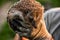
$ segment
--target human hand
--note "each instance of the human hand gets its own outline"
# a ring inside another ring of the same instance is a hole
[[[15,38],[14,36],[14,40],[20,40],[20,38],[19,34],[16,33]],[[30,40],[24,37],[22,37],[22,40]]]

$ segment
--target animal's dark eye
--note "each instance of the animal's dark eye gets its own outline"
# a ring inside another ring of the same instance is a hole
[[[28,10],[24,10],[23,12],[25,16],[26,15],[28,14]]]
[[[28,9],[23,12],[26,14],[26,15],[30,13],[31,11]]]
[[[29,12],[27,9],[25,12],[26,16]]]

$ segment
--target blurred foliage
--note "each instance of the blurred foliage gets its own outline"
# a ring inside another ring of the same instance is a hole
[[[42,5],[46,5],[44,4],[48,1],[46,0],[35,0],[41,3]]]
[[[4,3],[9,2],[13,3],[19,1],[17,0],[0,0],[0,5],[1,7]]]
[[[15,34],[11,29],[7,23],[8,22],[4,22],[4,24],[2,26],[3,28],[1,32],[0,33],[0,40],[12,40]]]
[[[51,5],[54,7],[60,7],[60,0],[51,0]]]

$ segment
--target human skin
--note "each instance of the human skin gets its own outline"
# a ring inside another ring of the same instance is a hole
[[[14,40],[20,40],[20,38],[19,34],[16,33],[15,38],[14,36]],[[22,37],[22,40],[30,40],[24,37]]]

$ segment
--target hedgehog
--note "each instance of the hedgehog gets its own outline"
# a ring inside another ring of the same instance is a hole
[[[50,35],[46,28],[46,26],[44,20],[43,14],[44,10],[44,8],[40,3],[35,0],[21,0],[16,3],[14,4],[13,5],[9,10],[7,16],[7,21],[10,26],[14,31],[14,32],[18,33],[20,37],[25,37],[29,39],[30,40],[53,40],[52,35],[51,37],[51,33]]]

